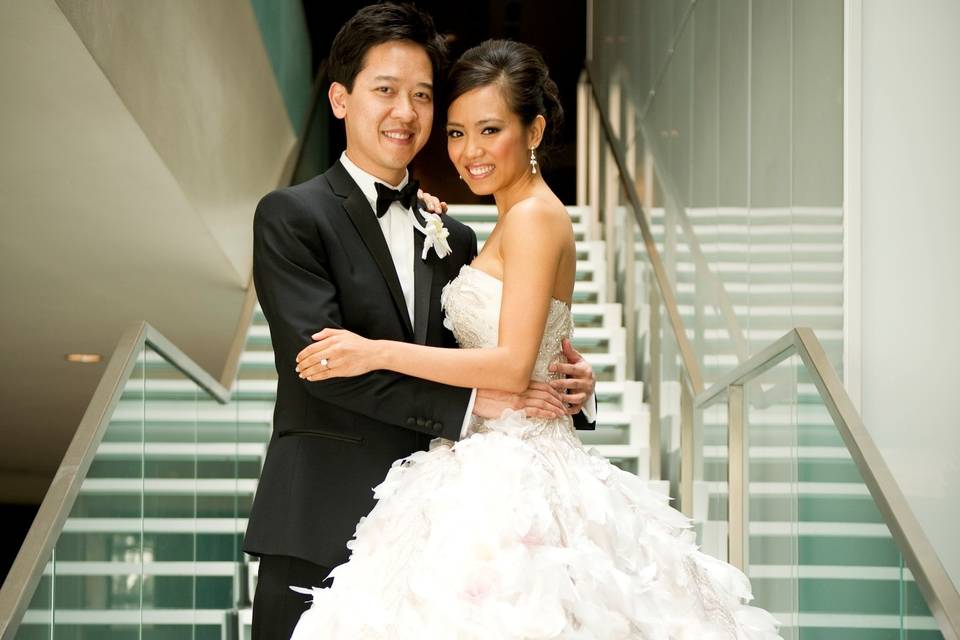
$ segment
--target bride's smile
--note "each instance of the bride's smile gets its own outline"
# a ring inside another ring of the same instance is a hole
[[[447,136],[448,154],[457,171],[474,193],[481,195],[517,193],[538,177],[530,172],[530,148],[538,146],[541,134],[538,122],[527,127],[506,102],[500,84],[491,84],[465,92],[454,100],[448,109]],[[515,200],[508,197],[504,208],[509,208]]]

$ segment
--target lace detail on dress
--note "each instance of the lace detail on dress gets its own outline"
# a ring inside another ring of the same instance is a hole
[[[502,288],[502,282],[490,274],[465,264],[456,278],[445,286],[440,301],[445,312],[444,326],[451,330],[462,348],[484,348],[495,347],[498,343]],[[571,309],[563,301],[552,298],[541,344],[532,374],[532,379],[543,382],[562,376],[549,371],[550,365],[563,360],[562,349],[563,339],[572,337],[574,325]],[[567,417],[559,419],[545,419],[531,418],[515,424],[523,424],[523,431],[511,435],[525,439],[550,435],[565,438],[576,438],[571,418]],[[485,420],[474,416],[468,432],[473,433],[488,431]]]

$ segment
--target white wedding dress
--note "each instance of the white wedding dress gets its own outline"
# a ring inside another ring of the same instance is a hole
[[[375,492],[378,504],[357,526],[349,561],[333,570],[333,587],[312,590],[313,604],[301,617],[291,640],[523,640],[540,639],[593,640],[643,639],[660,640],[779,639],[774,619],[765,611],[744,604],[751,598],[749,580],[738,570],[697,550],[689,521],[635,475],[623,471],[581,446],[570,419],[531,419],[509,409],[497,420],[474,420],[470,436],[453,445],[416,453],[394,464]],[[466,265],[442,293],[447,324],[463,348],[489,347],[497,345],[502,282]],[[561,359],[561,340],[573,332],[572,311],[561,301],[553,300],[533,376],[539,380],[549,379],[548,365]]]

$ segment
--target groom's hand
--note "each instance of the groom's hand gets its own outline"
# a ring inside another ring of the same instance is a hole
[[[522,410],[527,417],[550,418],[556,418],[564,416],[567,412],[562,400],[562,394],[545,383],[531,381],[530,386],[523,392],[518,394],[509,392],[483,389],[478,390],[473,409],[473,414],[479,417],[489,419],[495,419],[500,417],[505,409]]]
[[[567,414],[574,415],[581,411],[584,403],[595,391],[596,379],[591,366],[584,359],[581,354],[574,349],[568,339],[564,339],[562,344],[563,350],[567,363],[558,363],[551,365],[550,371],[562,373],[567,377],[549,382],[553,388],[562,394],[561,399],[567,406]]]

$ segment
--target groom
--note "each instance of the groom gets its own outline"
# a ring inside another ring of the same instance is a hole
[[[429,16],[411,5],[381,4],[364,8],[346,23],[332,43],[328,67],[332,82],[328,95],[334,116],[345,121],[347,149],[328,171],[304,183],[270,193],[259,202],[254,221],[254,282],[271,333],[278,374],[274,427],[244,541],[244,551],[260,557],[258,585],[253,607],[253,639],[287,639],[306,605],[304,596],[289,590],[289,585],[318,586],[333,567],[348,560],[347,544],[359,519],[374,506],[372,488],[381,482],[393,462],[427,446],[432,438],[460,439],[472,414],[497,418],[505,408],[525,408],[534,413],[547,404],[569,403],[578,408],[593,391],[593,375],[588,365],[568,346],[570,364],[558,365],[568,376],[559,390],[532,388],[519,395],[452,387],[379,370],[359,377],[313,382],[300,379],[295,370],[295,354],[312,342],[311,335],[325,327],[346,328],[367,337],[455,348],[454,336],[444,327],[440,299],[442,289],[477,253],[476,235],[469,227],[444,216],[451,253],[441,259],[433,248],[421,259],[425,237],[410,218],[417,215],[417,184],[408,178],[406,167],[428,140],[432,126],[434,81],[447,51]],[[579,428],[593,428],[582,412],[574,418]]]

